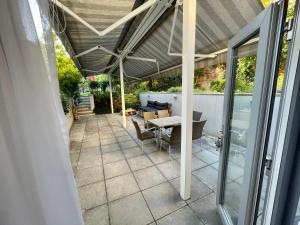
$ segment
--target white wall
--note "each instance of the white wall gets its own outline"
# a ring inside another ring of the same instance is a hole
[[[199,94],[195,93],[192,100],[194,106],[194,110],[202,112],[202,120],[206,119],[205,132],[210,135],[217,136],[217,133],[222,127],[223,106],[224,96],[223,94]],[[181,93],[141,93],[140,96],[141,105],[145,106],[147,104],[147,100],[151,100],[161,102],[167,102],[172,104],[171,111],[172,109],[172,115],[177,115],[181,116]],[[235,106],[234,111],[238,111],[241,109],[250,109],[252,98],[253,97],[249,95],[245,95],[241,94],[241,95],[235,97]],[[276,122],[279,104],[279,95],[275,99],[273,119],[273,123]],[[248,115],[244,115],[251,113],[246,111],[245,114],[238,113],[234,115],[235,119],[246,120]],[[272,123],[271,134],[272,137],[275,127]]]
[[[206,119],[207,121],[205,128],[205,132],[210,135],[217,136],[217,131],[221,129],[222,123],[223,106],[224,94],[194,94],[193,99],[194,111],[202,111],[202,120]],[[172,104],[171,111],[172,109],[172,115],[177,115],[181,116],[181,93],[141,93],[140,96],[141,105],[146,105],[148,100],[154,100],[160,102],[167,102]]]

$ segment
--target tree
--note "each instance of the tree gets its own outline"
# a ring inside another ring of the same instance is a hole
[[[82,77],[79,71],[75,66],[72,60],[66,52],[64,48],[60,42],[59,44],[59,42],[55,35],[54,36],[54,42],[56,58],[57,69],[59,84],[61,92],[68,97],[74,97],[78,92],[79,88],[79,84]]]

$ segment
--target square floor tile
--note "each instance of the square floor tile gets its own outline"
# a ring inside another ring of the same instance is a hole
[[[180,196],[170,184],[166,182],[148,189],[144,190],[143,193],[146,200],[155,219],[158,219],[184,206],[185,202],[182,200]]]
[[[120,143],[124,141],[128,141],[133,139],[128,135],[123,135],[125,136],[121,136],[117,137],[118,142],[120,142]]]
[[[111,225],[144,225],[148,224],[154,220],[151,214],[141,193],[139,192],[137,193],[118,200],[109,203],[109,209],[110,219]]]
[[[172,159],[167,152],[163,151],[158,151],[154,152],[148,155],[153,162],[153,163],[157,164],[168,161]]]
[[[134,148],[130,148],[123,150],[124,154],[127,159],[136,157],[140,155],[144,154],[139,147],[132,147]]]
[[[105,164],[104,167],[105,178],[108,179],[117,176],[125,174],[130,172],[130,170],[126,161],[124,160],[120,160],[122,161],[112,162],[114,163]]]
[[[137,145],[135,141],[131,140],[127,141],[124,141],[120,142],[121,148],[124,149],[130,148],[137,147]]]
[[[192,174],[191,191],[191,198],[186,202],[190,202],[189,203],[205,196],[212,192],[212,190],[206,185],[199,180],[193,175]],[[180,178],[176,178],[176,179],[170,181],[170,182],[175,189],[180,193]]]
[[[121,160],[125,159],[124,158],[123,153],[120,151],[116,151],[112,152],[106,153],[102,155],[103,159],[103,163],[106,164],[114,162]]]
[[[144,155],[143,155],[133,158],[128,159],[128,161],[130,168],[134,171],[148,167],[153,165],[153,163]]]
[[[88,210],[83,214],[84,220],[85,225],[109,225],[108,208],[106,204],[105,205],[99,206],[95,208]]]
[[[216,205],[215,194],[213,193],[205,197],[198,200],[194,202],[190,205],[193,210],[200,218],[206,225],[222,225],[219,215],[217,211]]]
[[[168,180],[179,177],[180,175],[180,167],[179,163],[175,160],[171,160],[173,161],[168,161],[161,164],[158,164],[157,166],[162,173]]]
[[[160,225],[204,225],[194,212],[187,206],[183,207],[183,208],[176,211],[157,221],[157,224]]]
[[[83,169],[91,167],[100,166],[102,165],[101,156],[102,155],[91,153],[83,152],[79,155],[78,166],[77,164],[78,169]]]
[[[207,163],[206,163],[194,156],[192,156],[192,171],[202,168],[208,165]],[[180,162],[181,162],[181,158],[178,158],[177,161]]]
[[[118,143],[114,143],[114,144],[105,145],[101,146],[101,149],[102,153],[106,153],[120,150],[120,147]]]
[[[139,190],[138,186],[132,174],[130,174],[132,173],[120,176],[106,180],[107,192],[108,196],[108,200],[111,201],[127,196],[134,193],[138,192]]]
[[[101,181],[104,179],[103,175],[103,171],[102,166],[95,166],[97,167],[92,167],[84,169],[81,169],[77,171],[76,176],[76,180],[77,186],[81,186],[96,182]]]
[[[101,145],[101,146],[113,144],[118,142],[117,141],[115,138],[108,138],[110,139],[105,139],[100,141]]]
[[[215,191],[216,191],[217,187],[218,177],[218,171],[213,168],[214,167],[208,166],[203,168],[202,168],[193,172],[194,175],[209,187]]]
[[[161,172],[155,167],[153,166],[148,168],[147,168],[134,172],[134,176],[135,176],[139,186],[142,190],[149,188],[164,182],[166,179],[162,176]]]
[[[104,182],[97,182],[99,183],[95,183],[80,187],[78,190],[79,190],[80,204],[81,202],[81,209],[85,210],[88,209],[93,208],[95,207],[103,204],[106,203],[106,197],[105,186]]]
[[[99,140],[93,140],[95,141],[91,141],[83,142],[82,144],[82,148],[84,148],[95,147],[100,146]]]
[[[98,155],[101,155],[100,146],[98,146],[94,147],[82,148],[81,151],[83,153]]]
[[[144,143],[144,152],[148,154],[154,152],[158,151],[159,150],[159,146],[151,140],[152,143],[147,143],[149,144]]]
[[[219,161],[219,156],[209,151],[205,150],[198,152],[194,154],[196,157],[205,162],[209,164],[211,164]]]

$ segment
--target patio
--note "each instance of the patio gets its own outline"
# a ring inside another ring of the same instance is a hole
[[[164,150],[159,150],[153,141],[148,141],[145,145],[143,154],[136,138],[135,130],[129,116],[127,129],[122,128],[122,117],[118,114],[108,114],[82,118],[74,124],[70,134],[71,144],[70,157],[79,193],[82,211],[86,225],[104,225],[109,224],[113,225],[171,224],[189,224],[194,225],[198,224],[217,225],[222,224],[216,210],[215,195],[218,172],[218,153],[214,146],[214,140],[209,137],[203,137],[201,141],[193,141],[192,175],[191,199],[184,201],[180,198],[179,189],[180,163],[180,148],[172,150],[171,156]]]

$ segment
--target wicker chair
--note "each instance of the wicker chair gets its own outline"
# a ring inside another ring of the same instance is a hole
[[[202,112],[194,111],[193,112],[193,120],[196,121],[200,121],[202,114]]]
[[[144,125],[146,129],[151,129],[149,128],[155,127],[149,123],[148,120],[155,119],[156,117],[155,112],[143,112],[144,124]]]
[[[169,147],[168,150],[170,155],[171,151],[171,147],[176,146],[174,145],[179,145],[181,142],[181,125],[177,125],[177,126],[172,127],[172,130],[170,134],[166,133],[162,133],[160,139],[161,137],[161,141],[168,143]],[[160,144],[160,149],[161,147],[162,142]]]
[[[136,120],[132,119],[132,121],[136,130],[137,138],[141,141],[142,145],[142,152],[144,149],[144,140],[154,139],[156,137],[154,132],[153,131],[154,128],[142,130],[141,129]]]
[[[170,155],[171,151],[171,147],[172,147],[181,143],[181,125],[179,125],[173,127],[171,132],[170,134],[166,133],[161,134],[161,141],[167,142],[169,146],[168,150]],[[201,138],[203,133],[203,129],[206,122],[206,120],[202,121],[194,121],[193,124],[192,136],[192,140],[196,140]],[[160,147],[161,149],[161,145],[160,143]]]

